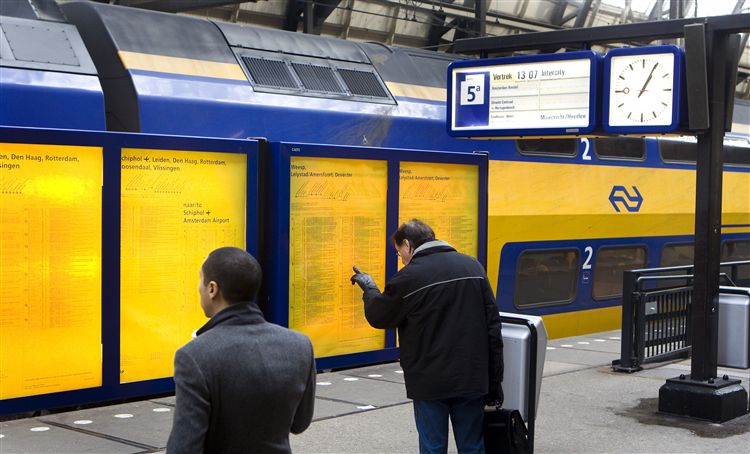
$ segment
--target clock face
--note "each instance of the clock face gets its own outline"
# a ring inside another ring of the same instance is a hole
[[[674,54],[669,53],[649,54],[615,56],[611,58],[610,66],[609,105],[609,126],[628,126],[635,125],[652,126],[671,125],[673,120],[674,80]]]

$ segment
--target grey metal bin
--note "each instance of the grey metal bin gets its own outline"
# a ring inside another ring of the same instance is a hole
[[[750,367],[750,288],[734,287],[720,287],[719,304],[718,350],[717,362],[719,366],[745,369]]]
[[[547,332],[541,317],[510,313],[500,312],[504,347],[504,374],[503,385],[504,399],[503,408],[518,409],[531,429],[538,405],[547,343]]]

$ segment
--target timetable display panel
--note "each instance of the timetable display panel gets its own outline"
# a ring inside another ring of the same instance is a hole
[[[0,399],[5,399],[96,387],[102,384],[101,288],[102,284],[102,173],[103,159],[101,147],[0,143]]]
[[[399,172],[399,225],[415,217],[425,222],[433,228],[436,238],[448,242],[460,252],[476,257],[478,252],[479,190],[479,169],[478,165],[437,163],[431,162],[401,162]]]
[[[601,56],[591,51],[573,52],[451,62],[449,73],[448,133],[453,136],[474,137],[513,137],[518,136],[583,134],[591,132],[597,125],[597,88]]]
[[[365,319],[360,288],[351,284],[352,265],[356,264],[371,275],[381,289],[385,283],[385,250],[388,177],[388,161],[292,156],[290,160],[289,243],[289,327],[308,335],[313,343],[316,358],[382,349],[385,345],[385,331],[371,328]]]
[[[174,352],[191,339],[191,335],[208,321],[201,308],[198,292],[199,270],[208,253],[219,247],[232,246],[245,249],[247,190],[247,154],[229,153],[123,148],[121,156],[121,199],[120,382],[125,383],[173,376]]]

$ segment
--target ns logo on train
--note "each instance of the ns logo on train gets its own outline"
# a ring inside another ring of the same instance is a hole
[[[617,185],[613,187],[609,196],[609,200],[616,212],[621,212],[621,208],[623,208],[629,212],[638,212],[640,209],[644,199],[636,186],[630,186],[635,194],[631,194],[625,186]]]

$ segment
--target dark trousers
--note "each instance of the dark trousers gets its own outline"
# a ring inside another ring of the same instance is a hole
[[[446,454],[448,446],[448,422],[449,416],[452,426],[455,440],[459,454],[484,454],[483,429],[484,406],[483,397],[469,398],[460,397],[441,400],[417,400],[413,401],[416,426],[419,434],[419,444],[420,454]]]

